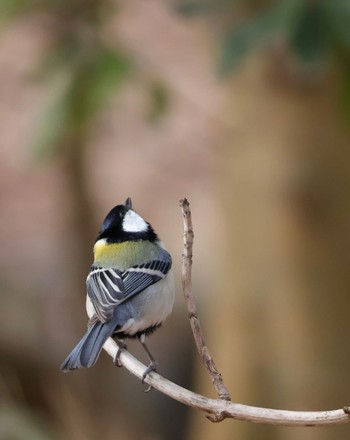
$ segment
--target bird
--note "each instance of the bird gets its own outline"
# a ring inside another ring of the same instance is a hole
[[[110,336],[115,337],[120,349],[126,348],[125,338],[137,338],[146,352],[150,362],[142,377],[142,382],[151,371],[156,371],[157,364],[145,342],[145,338],[160,327],[172,310],[175,294],[172,266],[172,258],[150,224],[133,210],[130,196],[123,204],[117,205],[106,216],[94,245],[94,260],[86,281],[86,308],[89,319],[86,333],[61,365],[61,370],[65,372],[76,369],[92,367],[98,359],[104,344]],[[118,356],[114,362],[120,365]]]

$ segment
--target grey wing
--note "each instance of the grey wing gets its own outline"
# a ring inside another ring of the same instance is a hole
[[[93,266],[87,280],[87,291],[95,310],[98,319],[102,322],[107,322],[112,318],[115,307],[137,295],[148,287],[164,278],[171,268],[172,262],[170,254],[163,250],[160,256],[155,259],[143,264],[134,266],[123,272],[113,268],[101,268]]]
[[[161,258],[153,260],[138,266],[134,266],[123,273],[122,278],[124,285],[124,301],[127,300],[141,292],[151,285],[159,281],[165,277],[171,268],[172,262],[170,254],[165,251]]]
[[[93,266],[92,267],[86,281],[87,285],[87,293],[94,307],[98,319],[102,322],[107,322],[112,318],[114,309],[124,297],[124,284],[122,279],[121,272],[116,269],[110,268],[104,268]]]

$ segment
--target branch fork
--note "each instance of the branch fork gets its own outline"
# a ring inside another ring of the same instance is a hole
[[[180,203],[184,224],[182,266],[182,284],[192,331],[199,354],[206,368],[218,395],[218,399],[211,399],[188,390],[172,382],[155,372],[151,372],[144,378],[144,382],[166,395],[184,404],[205,412],[208,419],[215,423],[220,422],[227,418],[274,425],[311,427],[316,426],[323,426],[350,423],[350,406],[345,406],[341,409],[326,411],[293,411],[255,407],[232,402],[228,391],[209,351],[202,334],[197,309],[192,292],[191,274],[193,253],[193,244],[194,234],[189,203],[185,197]],[[141,380],[147,367],[125,350],[121,350],[113,339],[109,338],[104,345],[104,349],[113,359],[118,358],[119,362],[132,374]]]

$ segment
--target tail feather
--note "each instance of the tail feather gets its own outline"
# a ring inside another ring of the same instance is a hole
[[[95,364],[101,352],[104,343],[113,332],[115,327],[111,322],[106,323],[102,323],[98,321],[88,329],[86,333],[76,346],[64,361],[61,366],[61,371],[68,371],[83,367],[88,368]]]

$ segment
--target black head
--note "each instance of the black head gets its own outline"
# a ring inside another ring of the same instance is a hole
[[[158,238],[150,224],[147,222],[132,209],[132,202],[129,197],[124,204],[115,206],[107,215],[103,223],[102,228],[98,236],[96,241],[105,238],[109,243],[117,242],[121,242],[129,240],[133,240],[146,239],[152,241],[158,240]]]

